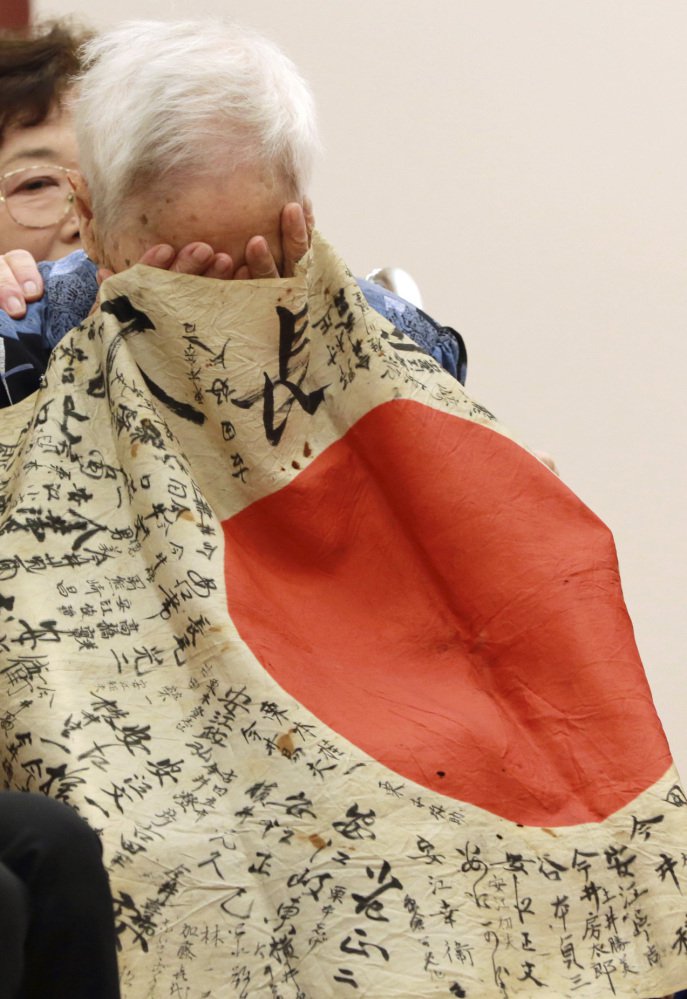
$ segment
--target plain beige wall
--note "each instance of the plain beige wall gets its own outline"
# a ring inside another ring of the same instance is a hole
[[[326,152],[313,190],[319,224],[357,273],[391,263],[410,269],[423,291],[427,311],[464,332],[470,352],[469,389],[529,443],[554,452],[563,477],[615,531],[625,591],[650,682],[679,767],[687,777],[687,696],[684,685],[687,536],[683,523],[685,484],[686,264],[687,94],[687,4],[682,0],[413,0],[257,0],[250,6],[211,0],[167,3],[139,0],[34,0],[37,15],[78,13],[100,27],[128,17],[200,17],[218,13],[253,25],[282,44],[310,81],[317,97]]]

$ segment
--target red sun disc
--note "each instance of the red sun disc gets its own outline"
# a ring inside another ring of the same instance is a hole
[[[667,770],[671,759],[637,652],[620,585],[614,546],[608,530],[555,476],[522,448],[490,429],[410,401],[396,401],[373,409],[286,486],[225,522],[227,605],[242,638],[276,681],[330,727],[402,777],[525,825],[565,825],[601,820],[636,797]]]

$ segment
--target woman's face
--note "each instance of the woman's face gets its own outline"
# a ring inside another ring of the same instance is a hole
[[[74,169],[78,167],[77,148],[70,115],[65,111],[54,111],[39,125],[28,127],[10,127],[6,132],[0,150],[0,177],[12,171],[37,165],[54,165]],[[15,249],[26,249],[38,260],[56,260],[81,247],[78,219],[72,207],[57,223],[43,228],[28,228],[19,224],[12,219],[4,202],[0,201],[0,254]]]
[[[134,264],[149,247],[159,243],[169,244],[177,251],[193,241],[207,242],[215,251],[228,253],[237,269],[245,263],[244,253],[247,240],[256,235],[264,236],[277,267],[281,267],[282,259],[280,217],[283,206],[295,198],[291,188],[254,165],[244,165],[225,175],[175,177],[154,185],[152,191],[132,197],[120,214],[120,223],[114,231],[101,232],[98,223],[90,214],[90,195],[88,199],[89,212],[84,214],[82,233],[85,248],[91,258],[100,265],[117,272]],[[85,188],[81,180],[76,180],[80,206],[85,204],[82,194]]]

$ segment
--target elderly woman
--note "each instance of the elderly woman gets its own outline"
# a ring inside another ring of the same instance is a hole
[[[23,317],[27,302],[42,298],[43,278],[33,260],[58,261],[82,245],[70,179],[79,164],[70,103],[73,79],[82,67],[80,47],[88,36],[86,32],[61,22],[0,36],[0,306],[12,317]],[[47,297],[70,301],[70,314],[62,313],[57,332],[46,327],[52,302],[41,302],[26,321],[14,328],[11,323],[0,321],[0,407],[13,403],[35,390],[57,338],[79,323],[91,308],[96,289],[95,270],[78,255],[55,268],[40,268],[47,275],[54,275]],[[234,275],[231,259],[194,237],[187,246],[148,245],[142,262],[180,272],[225,279]],[[306,220],[299,206],[290,203],[281,215],[282,250],[288,266],[307,250]],[[259,277],[276,275],[275,265],[263,239],[252,239],[246,249],[246,261],[250,276]]]
[[[8,785],[61,797],[101,827],[113,890],[124,999],[171,996],[397,997],[610,996],[639,999],[664,994],[684,982],[684,796],[650,697],[622,599],[612,540],[596,517],[447,374],[369,305],[341,259],[316,231],[309,251],[289,276],[222,282],[132,266],[148,245],[204,240],[241,274],[256,232],[281,270],[280,214],[285,203],[304,205],[316,142],[311,95],[293,65],[273,45],[247,32],[215,25],[140,23],[119,28],[93,43],[75,111],[83,176],[75,181],[75,201],[88,254],[109,272],[95,313],[57,343],[40,390],[4,412],[0,430],[0,701],[3,766]]]
[[[8,39],[0,43],[0,61],[10,64],[0,86],[2,102],[0,165],[8,158],[9,169],[0,179],[0,307],[19,322],[15,324],[0,315],[0,407],[12,404],[35,390],[56,342],[72,327],[78,324],[90,310],[96,290],[96,268],[77,253],[55,267],[44,264],[37,270],[34,259],[57,261],[81,242],[69,177],[78,160],[68,99],[73,75],[79,64],[78,41],[66,26],[54,25],[48,33],[37,31],[31,39]],[[259,231],[246,232],[245,244],[234,260],[226,253],[221,238],[218,247],[194,236],[187,245],[177,242],[150,245],[156,234],[141,227],[136,243],[146,251],[132,259],[178,272],[217,278],[267,278],[289,273],[307,249],[312,219],[308,200],[283,204],[279,220],[279,251],[274,258],[269,243]],[[439,325],[404,300],[369,282],[360,282],[369,301],[457,377],[464,381],[467,360],[462,339],[454,330]],[[44,280],[48,282],[45,301],[38,301],[25,319],[26,302],[36,302],[43,296]],[[130,111],[121,95],[117,98],[123,113]],[[16,159],[23,170],[14,169]]]
[[[39,295],[41,279],[33,264],[33,259],[44,261],[59,260],[81,244],[69,175],[79,164],[70,104],[74,78],[83,67],[80,48],[90,34],[63,21],[14,32],[0,33],[0,256],[0,282],[18,279],[19,287],[0,295],[0,305],[13,315],[23,313],[23,299],[32,300]],[[171,246],[147,251],[145,262],[168,268],[174,263],[178,271],[217,277],[228,277],[229,268],[225,258],[214,258],[209,247],[199,246],[196,239],[176,261]],[[288,255],[304,253],[303,218],[291,207],[284,219]],[[254,244],[249,252],[254,277],[272,275],[273,259],[260,255],[260,246]],[[11,271],[5,272],[5,254]]]
[[[79,64],[75,38],[68,28],[56,24],[48,34],[36,32],[30,41],[9,39],[0,44],[0,61],[11,62],[12,72],[5,75],[0,86],[3,108],[0,126],[5,127],[8,152],[28,158],[29,184],[21,171],[11,169],[0,178],[0,304],[8,317],[0,316],[0,407],[13,404],[35,390],[55,344],[69,329],[81,322],[92,306],[96,291],[96,267],[81,254],[73,254],[56,266],[44,263],[37,268],[34,259],[57,260],[80,243],[69,171],[77,165],[76,146],[68,98],[73,74]],[[260,230],[245,230],[245,244],[234,260],[225,250],[223,235],[216,247],[195,234],[187,245],[178,242],[154,244],[155,234],[150,227],[140,227],[136,245],[146,251],[135,258],[148,265],[183,273],[218,278],[267,278],[290,274],[307,249],[312,217],[308,200],[283,204],[278,223],[279,249],[275,257]],[[387,316],[454,375],[465,380],[466,354],[461,337],[453,329],[441,326],[402,299],[370,282],[359,282],[372,306]],[[49,125],[51,130],[40,150],[43,159],[52,145],[47,140],[55,134],[51,163],[36,163],[36,142]],[[118,105],[124,113],[136,113],[119,94]],[[42,83],[33,92],[28,85],[37,73]],[[192,224],[185,231],[175,230],[177,239],[195,231]],[[26,302],[34,303],[25,317]],[[70,243],[63,240],[68,226]],[[43,301],[44,281],[48,286]]]
[[[256,232],[265,240],[279,269],[282,263],[280,218],[283,205],[290,202],[304,203],[317,144],[310,94],[295,73],[288,73],[286,60],[275,51],[256,47],[250,59],[241,40],[231,45],[219,31],[214,45],[220,74],[211,90],[195,50],[207,50],[207,39],[197,40],[180,29],[165,56],[151,61],[151,67],[134,66],[121,55],[103,61],[98,55],[108,50],[108,39],[93,42],[89,53],[96,62],[82,83],[76,114],[76,128],[81,154],[81,169],[86,180],[76,183],[76,206],[82,220],[84,245],[94,260],[115,272],[131,266],[152,243],[168,243],[179,248],[197,238],[230,255],[237,272],[246,265],[247,241]],[[142,107],[139,93],[147,84],[152,91]],[[126,122],[126,144],[115,123]],[[179,75],[180,62],[187,67],[182,81]],[[155,25],[147,28],[152,36],[160,29]]]

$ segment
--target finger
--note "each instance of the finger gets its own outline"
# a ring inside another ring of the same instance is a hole
[[[203,275],[211,264],[215,255],[214,251],[208,243],[195,242],[186,245],[179,251],[174,261],[169,269],[174,272],[192,275]]]
[[[209,245],[204,243],[194,243],[188,245],[180,250],[171,268],[175,272],[224,280],[230,280],[234,275],[234,265],[231,256],[223,252],[215,253]]]
[[[147,250],[141,257],[138,262],[145,265],[163,269],[169,269],[177,256],[172,246],[168,244],[158,244]]]
[[[223,280],[231,280],[234,276],[234,266],[232,257],[222,251],[213,255],[202,276]]]
[[[38,300],[43,295],[43,282],[35,261],[31,254],[23,250],[16,250],[0,256],[0,305],[12,318],[20,318],[26,313],[26,302]]]
[[[281,216],[281,232],[283,256],[284,260],[283,269],[284,276],[293,276],[295,264],[304,256],[309,247],[309,235],[306,218],[303,206],[293,201],[284,206]]]
[[[141,256],[137,262],[145,265],[162,269],[169,269],[176,257],[175,251],[171,245],[167,244],[157,244],[150,248]],[[114,272],[108,268],[100,267],[96,273],[96,279],[99,287],[107,278],[113,276]]]
[[[250,277],[254,279],[279,277],[279,271],[265,238],[261,236],[254,236],[247,242],[245,250],[245,259],[249,272]]]
[[[236,270],[233,276],[233,280],[247,280],[251,279],[251,274],[247,265],[244,264]]]

